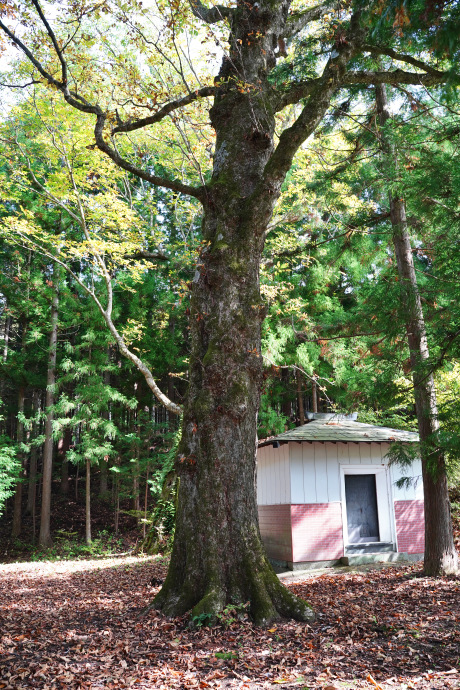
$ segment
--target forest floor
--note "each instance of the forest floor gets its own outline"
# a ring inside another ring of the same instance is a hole
[[[227,611],[218,627],[190,629],[186,619],[169,620],[153,610],[143,611],[159,588],[151,585],[152,577],[163,580],[167,562],[160,557],[131,556],[102,559],[0,564],[0,688],[19,690],[30,688],[56,690],[66,689],[165,688],[321,688],[325,690],[390,690],[460,688],[460,578],[419,578],[420,565],[366,567],[353,572],[313,574],[288,586],[296,593],[310,601],[317,613],[317,621],[312,625],[284,621],[266,629],[255,628],[249,620],[235,621],[233,612]]]
[[[77,501],[73,491],[71,496],[63,497],[56,491],[52,496],[51,517],[53,547],[44,553],[37,545],[37,541],[40,524],[40,514],[36,515],[35,522],[30,514],[23,514],[21,538],[11,539],[12,516],[11,506],[6,516],[2,515],[0,522],[0,563],[66,558],[89,558],[96,556],[109,556],[134,550],[142,543],[142,528],[137,524],[130,508],[130,501],[124,500],[119,515],[119,530],[117,536],[114,532],[114,512],[110,502],[101,500],[95,493],[92,497],[91,521],[93,542],[90,548],[85,543],[85,499],[83,491],[79,493]]]

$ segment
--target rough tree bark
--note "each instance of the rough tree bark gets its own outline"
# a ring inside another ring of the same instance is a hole
[[[59,299],[59,289],[60,267],[55,263],[53,269],[53,292],[50,317],[51,330],[50,331],[46,394],[45,401],[46,418],[45,425],[45,439],[43,452],[41,517],[40,522],[39,545],[46,548],[52,545],[50,525],[53,452],[53,441],[52,430],[54,415],[53,411],[56,361],[57,355],[58,317]]]
[[[256,423],[262,372],[261,324],[266,312],[259,293],[259,268],[267,226],[283,181],[297,149],[324,115],[335,87],[354,48],[347,42],[328,78],[296,124],[282,134],[276,151],[274,146],[275,108],[267,75],[275,63],[276,38],[285,34],[289,2],[239,5],[239,20],[232,23],[229,58],[225,58],[217,79],[229,85],[216,96],[209,115],[217,136],[212,180],[202,201],[204,208],[202,228],[205,245],[199,259],[191,291],[191,333],[190,384],[184,410],[182,436],[176,464],[179,482],[175,537],[168,576],[153,605],[170,615],[180,615],[192,608],[192,616],[217,613],[229,602],[250,602],[250,612],[257,623],[266,623],[281,616],[312,620],[312,609],[281,585],[265,555],[259,534],[255,487]]]
[[[404,303],[406,332],[409,348],[417,418],[420,441],[424,492],[425,520],[425,538],[424,571],[426,575],[444,575],[458,572],[458,557],[454,542],[444,454],[436,446],[435,436],[439,428],[436,394],[433,376],[428,363],[429,351],[424,316],[416,276],[403,196],[400,192],[389,195],[392,236],[401,291],[401,299]],[[383,127],[391,117],[387,104],[386,90],[384,85],[377,85],[376,90],[376,100],[379,123]],[[385,153],[395,161],[395,153],[390,144],[382,134],[382,145]]]

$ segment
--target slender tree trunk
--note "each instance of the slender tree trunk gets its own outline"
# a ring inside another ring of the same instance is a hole
[[[92,543],[91,530],[91,464],[89,458],[86,461],[86,480],[85,503],[85,536],[86,544],[89,545]]]
[[[70,428],[65,428],[63,437],[58,441],[57,454],[61,464],[61,469],[60,492],[63,496],[67,496],[69,492],[69,462],[67,458],[67,453],[70,447],[72,439],[72,432]]]
[[[99,497],[105,500],[109,497],[108,486],[108,477],[109,457],[99,459],[99,466],[100,473],[99,480]],[[110,371],[106,370],[103,375],[104,385],[106,386],[110,386]],[[104,418],[108,420],[110,419],[110,411],[109,407],[110,403],[108,403],[107,409],[103,411]],[[110,348],[107,349],[107,360],[110,361]]]
[[[401,292],[401,299],[404,304],[407,336],[410,354],[417,417],[421,448],[422,471],[424,487],[425,525],[425,543],[424,572],[428,575],[444,575],[458,572],[458,557],[454,543],[444,454],[436,446],[435,438],[439,428],[436,394],[433,376],[429,366],[429,352],[424,318],[414,265],[407,223],[404,199],[400,193],[392,193],[390,197],[390,207],[393,241]],[[387,102],[385,86],[376,86],[376,101],[380,124],[384,126],[390,117]],[[395,153],[384,138],[383,147],[388,155],[395,159]]]
[[[132,479],[132,489],[133,493],[132,502],[132,508],[135,513],[135,518],[137,525],[139,522],[140,504],[140,488],[139,481],[140,477],[139,466],[139,451],[140,453],[139,445],[136,445],[135,452],[135,462],[132,469],[133,474]],[[136,433],[139,434],[139,428]]]
[[[45,427],[45,439],[43,453],[43,470],[41,515],[39,537],[39,545],[46,548],[52,545],[50,526],[53,450],[53,440],[52,431],[54,415],[53,411],[56,361],[57,353],[58,317],[59,299],[59,286],[60,272],[58,264],[54,264],[53,273],[53,294],[50,319],[51,323],[47,377],[47,385],[45,403],[46,416]]]
[[[109,494],[108,487],[108,457],[100,458],[99,465],[100,474],[99,479],[99,497],[106,500]]]
[[[149,469],[147,465],[146,472],[145,486],[144,505],[144,510],[143,533],[143,538],[145,541],[146,535],[147,516],[148,502],[148,485]]]
[[[38,450],[36,445],[32,444],[30,454],[30,463],[28,487],[27,513],[34,515],[36,503],[37,466],[37,458]],[[39,408],[39,398],[38,391],[34,390],[32,393],[32,417],[35,417]],[[37,434],[37,425],[35,420],[32,425],[31,436],[33,441]]]
[[[75,502],[78,502],[78,490],[79,472],[79,466],[78,464],[76,469],[75,484]]]
[[[4,364],[7,360],[8,354],[9,341],[9,337],[11,325],[12,320],[10,316],[7,316],[5,320],[4,329],[3,346],[3,350],[2,357]]]
[[[312,412],[317,414],[318,410],[318,401],[317,382],[316,377],[317,376],[313,375],[312,382]]]
[[[115,535],[118,535],[119,529],[119,510],[120,506],[119,487],[119,477],[118,473],[115,473],[112,483],[113,496],[112,494],[114,506],[114,527]],[[114,462],[115,466],[119,466],[119,458],[117,457]]]
[[[281,408],[282,413],[286,416],[289,421],[291,416],[292,400],[291,398],[292,394],[289,388],[290,378],[290,370],[287,368],[282,368],[281,371],[281,378],[283,385],[283,394]]]
[[[118,476],[114,479],[115,493],[115,500],[114,523],[114,527],[115,535],[118,536],[119,530],[119,507],[120,509],[119,502],[119,480]]]
[[[19,449],[18,454],[22,467],[19,481],[16,486],[13,509],[13,516],[11,537],[16,538],[20,536],[22,529],[22,497],[23,493],[22,489],[25,476],[25,460],[24,453],[21,447],[24,440],[24,424],[19,418],[19,414],[24,414],[25,388],[22,384],[19,389],[18,394],[18,410],[17,433],[17,441]]]
[[[5,320],[3,332],[3,347],[2,358],[3,364],[6,364],[8,358],[9,340],[11,324],[11,316],[6,316]],[[3,376],[0,381],[0,402],[4,403],[5,393],[6,391],[5,386],[6,382]]]
[[[64,454],[61,463],[61,470],[60,489],[60,493],[64,496],[68,496],[70,487],[69,480],[69,462]]]
[[[305,416],[303,395],[302,378],[301,372],[297,368],[296,370],[297,395],[298,404],[299,418],[299,423],[301,426],[305,424]]]

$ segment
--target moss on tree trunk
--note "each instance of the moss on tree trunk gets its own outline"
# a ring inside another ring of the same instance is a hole
[[[224,59],[218,79],[229,84],[216,99],[210,113],[216,136],[213,174],[204,203],[203,229],[204,243],[191,286],[190,330],[191,338],[190,383],[183,416],[182,436],[176,461],[176,469],[180,478],[174,542],[168,576],[153,605],[169,615],[179,615],[191,610],[193,616],[204,614],[214,616],[228,604],[249,603],[250,613],[256,622],[264,624],[283,616],[310,621],[314,616],[310,607],[290,593],[279,581],[266,557],[260,538],[255,489],[256,457],[256,426],[262,377],[261,326],[265,313],[259,290],[259,268],[266,230],[280,189],[282,176],[266,188],[262,177],[273,150],[275,120],[266,77],[269,66],[274,64],[273,52],[278,32],[287,12],[288,3],[279,3],[279,7],[264,6],[264,12],[245,10],[246,20],[239,22],[230,37],[230,59]],[[238,87],[244,72],[247,88]],[[258,40],[247,40],[249,36],[259,36]]]

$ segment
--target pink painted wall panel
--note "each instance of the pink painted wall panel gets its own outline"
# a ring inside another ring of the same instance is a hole
[[[399,500],[394,502],[397,538],[399,552],[408,553],[424,553],[424,504],[423,500]]]
[[[291,505],[291,514],[293,549],[293,562],[332,560],[340,559],[344,554],[341,502],[298,505]]]
[[[280,504],[276,505],[258,505],[260,533],[268,556],[273,559],[283,561],[292,562],[291,512],[289,504]]]

